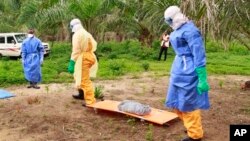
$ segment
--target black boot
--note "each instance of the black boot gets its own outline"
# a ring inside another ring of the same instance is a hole
[[[37,86],[37,84],[32,86],[34,87],[32,88],[36,89],[40,89],[40,86]]]
[[[33,87],[33,83],[32,82],[28,82],[31,84],[26,87],[28,88],[32,88]]]
[[[40,88],[37,84],[37,82],[33,82],[33,88],[36,89],[40,89]]]
[[[75,99],[84,100],[84,93],[82,89],[78,89],[79,94],[77,95],[73,95],[71,96]]]
[[[181,140],[182,141],[201,141],[201,139],[193,139],[189,137],[187,137]]]

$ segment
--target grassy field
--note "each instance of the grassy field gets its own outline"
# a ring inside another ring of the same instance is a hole
[[[169,75],[169,73],[174,56],[173,50],[170,48],[168,53],[168,57],[167,61],[157,61],[159,50],[159,42],[154,42],[152,48],[147,48],[143,47],[139,42],[133,40],[131,41],[126,41],[119,43],[111,42],[107,43],[99,44],[97,52],[99,59],[99,68],[96,80],[97,79],[115,79],[119,76],[127,74],[131,74],[135,77],[139,75],[144,71],[150,71],[155,72],[156,76],[160,76]],[[221,74],[244,75],[250,75],[250,54],[248,50],[241,46],[235,43],[230,44],[232,47],[228,50],[225,51],[218,43],[208,42],[206,47],[207,53],[207,68],[209,74]],[[42,83],[62,83],[73,82],[73,78],[71,74],[67,73],[67,69],[69,58],[70,58],[71,48],[70,44],[64,43],[56,43],[51,49],[51,54],[47,57],[45,59],[42,69]],[[20,59],[11,59],[7,57],[0,58],[0,87],[4,87],[9,86],[13,84],[20,84],[27,83],[24,77],[23,71]]]

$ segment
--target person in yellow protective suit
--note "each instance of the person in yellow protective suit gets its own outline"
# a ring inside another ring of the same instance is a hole
[[[92,82],[89,77],[95,77],[98,67],[98,63],[96,57],[94,53],[97,47],[97,43],[90,33],[85,30],[82,25],[80,20],[78,19],[73,19],[70,23],[70,28],[71,28],[73,33],[74,33],[72,37],[72,52],[68,68],[68,71],[73,74],[74,74],[75,84],[76,88],[81,90],[85,93],[82,93],[84,98],[83,105],[84,106],[95,103],[96,101],[94,95],[94,90]]]

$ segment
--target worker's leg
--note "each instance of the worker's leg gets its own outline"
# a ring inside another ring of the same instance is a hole
[[[29,82],[29,86],[28,84],[27,88],[32,88],[33,86],[33,84],[30,80]]]
[[[90,79],[90,67],[94,64],[94,60],[90,61],[89,61],[85,59],[83,59],[82,66],[83,64],[82,69],[82,77],[81,88],[83,89],[84,93],[85,104],[86,103],[88,105],[96,102],[94,95],[94,88],[91,80]]]
[[[196,111],[188,112],[183,112],[182,115],[185,128],[186,126],[188,136],[193,139],[201,139],[203,136],[203,132],[201,120],[201,114],[200,110],[194,110]]]
[[[33,82],[33,88],[38,89],[40,89],[40,86],[36,85],[39,83],[37,82]]]

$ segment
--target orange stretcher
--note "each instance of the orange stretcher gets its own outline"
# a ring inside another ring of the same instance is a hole
[[[121,111],[118,110],[118,106],[120,103],[119,101],[105,100],[103,101],[97,102],[93,104],[89,105],[86,106],[90,107],[95,109],[93,110],[102,109],[100,110],[105,110],[115,112],[121,113],[134,117],[139,118],[139,119],[151,122],[162,125],[169,121],[177,118],[178,116],[174,113],[163,110],[158,109],[154,108],[151,108],[151,111],[149,115],[142,116],[134,114]]]

